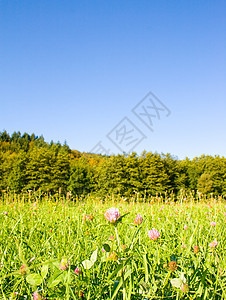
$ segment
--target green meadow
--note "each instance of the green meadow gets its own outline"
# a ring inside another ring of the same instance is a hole
[[[201,195],[196,199],[188,196],[180,199],[160,196],[145,198],[132,197],[128,199],[113,196],[104,198],[96,198],[88,195],[75,198],[65,197],[59,194],[40,196],[34,193],[15,194],[4,192],[0,204],[0,299],[121,299],[125,300],[134,299],[226,299],[225,229],[226,207],[221,197],[206,198]],[[104,215],[110,207],[118,208],[120,216],[116,222],[109,222]],[[149,231],[155,229],[160,233],[156,239],[150,239]],[[134,221],[138,213],[141,217],[139,222]]]

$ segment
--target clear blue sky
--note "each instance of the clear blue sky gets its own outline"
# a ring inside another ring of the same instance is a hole
[[[122,129],[123,123],[130,121],[139,131],[138,136],[147,136],[132,149],[140,154],[142,150],[170,153],[182,159],[187,156],[191,158],[205,154],[226,156],[226,20],[226,2],[218,0],[181,0],[138,0],[113,1],[107,0],[54,0],[50,1],[0,0],[0,131],[7,130],[10,134],[16,131],[32,133],[43,135],[46,141],[66,141],[71,148],[88,152],[99,142],[112,153],[121,153],[109,137],[114,138],[114,129]],[[160,117],[153,117],[153,132],[131,111],[142,100],[149,91],[156,95],[165,108],[158,112]]]

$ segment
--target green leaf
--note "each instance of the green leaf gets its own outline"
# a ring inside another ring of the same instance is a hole
[[[170,258],[171,261],[173,261],[177,262],[177,259],[175,255],[171,255]]]
[[[117,275],[118,273],[124,266],[123,264],[119,264],[117,268],[110,274],[109,275],[107,279],[107,281],[108,281]]]
[[[43,279],[47,276],[48,270],[48,264],[44,264],[41,269],[41,275]]]
[[[26,279],[28,283],[32,285],[32,286],[36,286],[41,284],[43,279],[42,278],[39,274],[33,273],[28,275],[27,275]]]
[[[184,283],[186,283],[186,279],[184,275],[184,272],[182,272],[180,276],[181,281]]]
[[[114,292],[113,295],[111,299],[112,300],[115,298],[118,293],[119,290],[123,284],[123,281],[121,277],[121,280],[118,282],[116,279],[113,289]],[[133,271],[129,270],[124,274],[124,280],[128,279],[127,278],[132,272]]]
[[[173,286],[177,288],[181,288],[180,287],[182,283],[181,279],[179,278],[174,278],[170,280],[172,285]]]
[[[114,225],[117,225],[117,223],[121,222],[124,217],[129,214],[129,213],[130,212],[126,213],[119,218],[115,223]]]
[[[143,257],[144,266],[145,276],[145,282],[147,283],[149,280],[149,275],[147,261],[147,254],[144,254]]]
[[[203,292],[203,287],[202,283],[200,283],[197,293],[198,296],[201,296]]]
[[[56,277],[56,274],[52,274],[54,275],[49,279],[48,286],[50,288],[52,288],[59,284],[62,280],[62,278],[61,273],[59,276],[59,273]]]
[[[106,252],[110,252],[110,248],[111,249],[109,245],[108,244],[104,244],[103,247]]]
[[[59,269],[60,263],[58,260],[55,260],[51,263],[58,269]]]
[[[91,262],[95,263],[97,259],[97,255],[98,247],[92,254],[90,259],[91,261]]]
[[[181,285],[181,279],[179,278],[174,278],[170,280],[170,281],[172,285],[173,286],[177,288],[179,288]]]
[[[105,257],[101,257],[101,262],[103,263],[107,261],[107,258]]]
[[[115,280],[113,288],[113,293],[117,287],[119,283],[119,281],[117,280]]]
[[[86,269],[90,269],[93,265],[95,263],[89,260],[84,260],[82,263],[84,268]]]

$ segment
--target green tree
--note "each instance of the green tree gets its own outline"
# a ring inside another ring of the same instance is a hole
[[[185,177],[183,173],[182,172],[183,169],[182,169],[180,164],[176,158],[171,155],[172,154],[166,153],[168,154],[162,154],[162,159],[164,164],[165,172],[167,173],[168,179],[168,188],[167,188],[169,192],[172,191],[176,193],[181,189],[185,188]]]
[[[29,149],[28,154],[28,162],[26,168],[26,179],[27,183],[25,189],[40,189],[44,191],[57,191],[60,187],[66,193],[69,177],[69,173],[70,169],[68,152],[60,151],[57,145],[55,145],[49,148],[43,148],[34,146]]]
[[[27,158],[26,152],[22,150],[21,150],[15,155],[10,167],[10,171],[7,178],[7,186],[12,190],[16,192],[21,192],[21,191],[26,183],[26,178],[25,174],[26,170]]]
[[[145,154],[146,155],[141,158],[141,168],[142,184],[144,191],[151,195],[155,195],[155,194],[164,192],[165,191],[169,188],[170,184],[170,180],[169,176],[166,171],[165,167],[164,162],[159,154],[150,152]]]
[[[74,195],[88,194],[91,190],[90,173],[90,166],[86,163],[83,161],[76,159],[71,164],[71,168],[68,188],[72,193]]]
[[[142,184],[141,172],[140,159],[136,153],[134,152],[135,153],[131,153],[129,156],[125,158],[125,175],[126,179],[125,186],[126,190],[125,194],[129,196],[130,195],[131,195],[135,192],[142,192],[143,189]]]
[[[212,191],[213,181],[211,180],[211,176],[209,174],[205,173],[203,173],[198,180],[198,191],[204,194],[207,194],[211,192]]]
[[[205,172],[207,172],[210,174],[212,182],[213,187],[212,190],[213,190],[215,194],[225,194],[226,192],[226,159],[225,157],[215,156],[216,157],[209,156],[206,165]]]
[[[98,188],[99,194],[103,195],[112,194],[117,194],[124,195],[126,191],[127,181],[127,176],[125,169],[126,159],[124,155],[118,155],[116,156],[111,156],[105,160],[100,165],[98,169]]]

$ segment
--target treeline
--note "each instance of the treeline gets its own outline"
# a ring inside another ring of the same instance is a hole
[[[82,153],[78,151],[70,149],[66,143],[63,145],[59,143],[46,143],[43,137],[15,132],[11,136],[5,131],[0,133],[0,192],[9,189],[18,193],[22,191],[33,190],[40,190],[44,192],[56,193],[60,189],[62,193],[66,193],[70,191],[73,195],[78,195],[92,193],[101,196],[105,196],[109,194],[119,194],[126,197],[136,193],[150,195],[154,195],[167,191],[177,193],[182,189],[188,191],[198,191],[205,194],[226,195],[226,158],[218,156],[202,156],[192,159],[179,160],[169,154],[161,154],[148,152],[144,152],[139,156],[135,153],[128,155],[106,156],[88,153]]]

